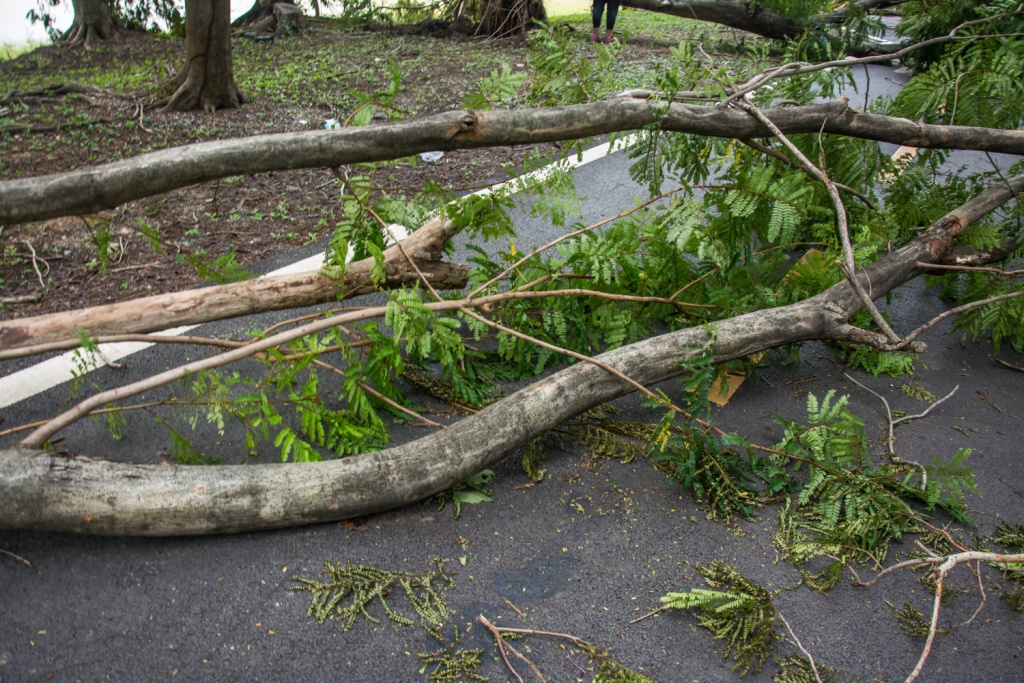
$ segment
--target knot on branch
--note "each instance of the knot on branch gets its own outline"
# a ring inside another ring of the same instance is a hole
[[[461,117],[460,121],[446,132],[444,136],[446,140],[450,140],[459,135],[464,135],[472,133],[476,128],[478,121],[478,115],[472,111],[467,111]]]

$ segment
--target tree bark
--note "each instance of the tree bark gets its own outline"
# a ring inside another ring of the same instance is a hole
[[[231,28],[242,28],[247,27],[261,20],[271,16],[273,7],[275,0],[255,0],[252,7],[246,12],[235,19],[231,24]]]
[[[92,47],[96,40],[103,40],[113,38],[117,32],[117,27],[110,7],[109,0],[71,0],[75,15],[72,25],[63,35],[63,39],[72,45],[84,44],[86,48]]]
[[[154,536],[243,532],[338,520],[385,510],[420,500],[473,475],[563,421],[633,390],[629,384],[593,364],[582,362],[539,381],[448,428],[406,445],[338,460],[307,464],[205,467],[124,464],[22,448],[0,451],[0,528],[114,535]],[[845,281],[816,296],[789,306],[763,310],[715,323],[714,360],[724,361],[785,344],[815,339],[848,337],[848,319],[862,307],[861,299]],[[1024,175],[1000,184],[935,222],[924,234],[858,273],[864,287],[869,283],[876,299],[920,272],[917,263],[939,260],[949,251],[954,237],[971,223],[1024,189]],[[681,364],[709,339],[705,326],[657,336],[601,355],[597,358],[644,385],[675,377],[684,371]]]
[[[766,38],[784,40],[797,37],[805,30],[805,25],[789,17],[750,4],[737,2],[733,0],[623,0],[623,6],[646,10],[694,20],[716,23],[749,32]]]
[[[296,33],[301,30],[303,23],[304,15],[301,9],[291,3],[279,2],[274,4],[272,12],[273,28],[273,34],[275,39],[280,39]]]
[[[493,37],[503,37],[515,34],[522,34],[537,24],[534,22],[547,22],[546,11],[542,0],[485,0],[477,30],[477,35],[485,35]]]
[[[212,112],[220,108],[235,108],[244,102],[244,98],[234,79],[230,37],[230,0],[186,0],[186,64],[172,83],[177,88],[164,107],[164,111],[188,111],[197,109]]]
[[[734,0],[623,0],[623,6],[646,10],[694,20],[715,23],[745,31],[768,39],[787,40],[796,38],[809,29],[823,29],[828,26],[842,23],[852,11],[865,11],[898,3],[891,0],[860,0],[833,12],[812,16],[799,20],[759,7],[755,3],[741,2]],[[886,53],[893,49],[877,45],[868,44],[849,47],[848,52],[859,55]]]
[[[0,223],[9,224],[87,213],[116,207],[128,201],[219,178],[288,169],[323,167],[400,158],[432,150],[448,150],[538,143],[590,137],[660,125],[662,130],[741,139],[772,136],[772,132],[754,117],[740,110],[674,103],[665,110],[664,103],[632,98],[617,99],[566,107],[485,112],[455,111],[405,122],[329,131],[295,132],[200,143],[155,152],[120,161],[66,173],[0,182]],[[923,148],[967,149],[1024,155],[1024,131],[921,124],[906,119],[857,112],[842,100],[825,104],[764,110],[769,119],[785,134],[823,132]]]
[[[440,262],[444,243],[456,232],[450,220],[433,219],[402,242],[402,249],[394,246],[384,252],[384,266],[387,278],[381,287],[373,287],[370,274],[374,264],[373,258],[350,263],[343,278],[336,279],[319,272],[283,275],[149,297],[141,299],[46,315],[0,322],[0,359],[19,356],[14,350],[45,345],[39,352],[76,347],[78,330],[83,330],[91,337],[160,331],[175,327],[271,311],[315,305],[384,289],[419,283],[419,276],[405,258],[405,253],[415,259],[420,270],[436,289],[461,289],[468,281],[469,267]]]

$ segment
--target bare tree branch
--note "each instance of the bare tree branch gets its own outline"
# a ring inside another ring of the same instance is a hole
[[[343,276],[335,277],[320,271],[274,276],[64,312],[0,322],[0,350],[6,351],[31,346],[68,343],[77,339],[79,329],[95,337],[156,331],[245,315],[325,303],[379,290],[372,283],[371,273],[376,264],[371,257],[348,265]],[[450,221],[438,218],[428,222],[406,239],[405,249],[420,261],[420,267],[440,289],[461,289],[468,282],[469,266],[446,264],[439,260],[444,244],[457,230]],[[417,282],[420,275],[408,266],[397,246],[384,251],[385,282],[380,289],[395,288]]]
[[[403,122],[327,131],[296,132],[200,143],[154,152],[125,160],[71,172],[0,182],[0,223],[8,224],[93,212],[185,186],[231,176],[297,168],[334,167],[345,164],[401,158],[426,151],[532,144],[597,136],[656,125],[666,131],[745,139],[770,136],[772,131],[744,113],[725,108],[663,103],[633,98],[618,98],[594,103],[564,107],[485,112],[455,111]],[[844,99],[826,104],[766,109],[765,114],[784,134],[823,132],[922,148],[969,149],[1024,155],[1024,131],[924,124],[894,117],[856,112]]]

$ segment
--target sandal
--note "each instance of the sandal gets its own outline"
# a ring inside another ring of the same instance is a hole
[[[606,44],[611,44],[613,39],[612,35],[609,34],[604,37],[603,42]]]

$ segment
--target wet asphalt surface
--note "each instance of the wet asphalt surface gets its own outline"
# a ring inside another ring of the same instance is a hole
[[[324,562],[345,562],[416,572],[428,571],[437,556],[458,576],[446,596],[452,611],[446,632],[459,625],[463,648],[485,648],[481,673],[498,682],[511,678],[476,616],[482,614],[498,625],[564,632],[610,647],[615,658],[661,682],[740,680],[722,660],[723,647],[686,612],[666,613],[630,624],[653,609],[667,592],[704,586],[695,566],[721,559],[770,590],[795,586],[800,576],[771,547],[779,508],[767,507],[756,520],[731,526],[705,520],[706,511],[686,492],[645,461],[592,463],[576,448],[549,451],[545,481],[532,487],[515,453],[494,469],[493,502],[463,506],[461,518],[432,504],[419,504],[350,522],[226,537],[149,539],[80,537],[57,534],[1,532],[0,548],[28,559],[33,569],[0,554],[0,681],[425,681],[417,654],[439,647],[422,629],[388,623],[378,605],[370,609],[380,625],[361,620],[347,633],[336,622],[316,623],[307,616],[308,594],[291,591],[295,577],[320,578]],[[1024,524],[1024,461],[1020,439],[1024,406],[1023,375],[994,363],[987,343],[965,343],[944,324],[925,335],[929,350],[913,377],[853,376],[887,398],[894,409],[917,413],[925,406],[898,390],[903,381],[943,396],[959,384],[959,391],[925,418],[897,428],[897,445],[902,456],[918,461],[947,460],[958,448],[974,448],[971,460],[982,496],[969,499],[976,524],[964,533],[989,534],[1000,519]],[[779,592],[774,601],[817,661],[865,681],[903,681],[919,657],[924,640],[903,635],[886,604],[910,601],[927,614],[932,598],[909,572],[868,589],[851,587],[848,573],[828,598],[803,588]],[[885,411],[880,401],[847,380],[825,346],[808,343],[795,364],[777,350],[726,406],[713,411],[715,424],[767,445],[783,436],[771,415],[802,419],[808,392],[822,397],[830,388],[851,395],[851,408],[865,420],[873,454],[883,453]],[[987,600],[975,622],[937,639],[920,681],[1024,681],[1024,618],[998,597],[999,572],[984,567]],[[167,436],[142,417],[132,417],[124,440],[112,443],[103,424],[86,421],[67,430],[65,444],[74,451],[150,463],[168,446]],[[643,191],[630,183],[621,154],[585,166],[576,173],[587,219],[614,214]],[[541,638],[530,638],[521,649],[551,681],[592,680],[592,667],[582,655]],[[102,369],[89,377],[99,387],[113,386],[177,364],[205,352],[159,347],[130,358],[125,370]],[[899,290],[889,308],[900,332],[910,330],[947,307],[936,295],[917,282]],[[50,415],[68,394],[64,386],[5,410],[0,428]],[[967,621],[982,599],[973,576],[962,567],[950,583],[972,590],[943,609],[943,627]],[[213,455],[240,462],[237,434],[200,427],[198,435]],[[560,230],[523,215],[517,221],[519,249],[544,243]],[[661,417],[633,396],[617,400],[621,419],[656,420]],[[269,316],[204,326],[197,334],[251,329],[273,319]],[[417,438],[424,430],[396,424],[394,443]],[[393,594],[388,603],[408,615],[414,614],[405,599]],[[775,668],[770,665],[746,680],[770,681]],[[1024,358],[1003,347],[999,356],[1024,366]],[[678,381],[657,387],[678,399]],[[886,70],[871,85],[896,77]]]

